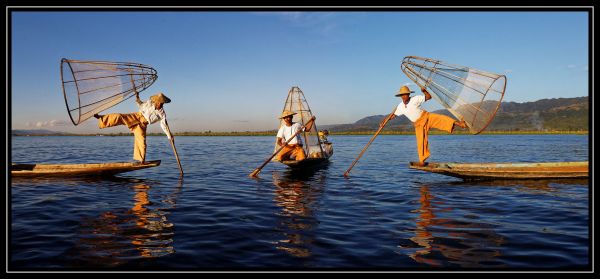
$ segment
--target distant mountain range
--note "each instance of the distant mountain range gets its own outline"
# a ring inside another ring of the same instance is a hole
[[[568,131],[589,130],[589,102],[588,97],[576,97],[574,98],[565,98],[543,99],[537,101],[521,103],[511,102],[503,102],[492,122],[486,129],[486,131],[550,131],[555,130]],[[320,125],[318,129],[327,129],[333,132],[353,132],[371,130],[377,130],[380,123],[387,115],[373,115],[361,119],[351,124],[327,125]],[[411,131],[414,129],[412,123],[404,116],[400,116],[390,121],[383,130],[406,131]],[[436,113],[454,117],[446,110],[438,110],[433,112]]]

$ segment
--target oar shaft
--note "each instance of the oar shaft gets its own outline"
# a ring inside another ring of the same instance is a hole
[[[348,176],[349,173],[354,166],[365,152],[370,145],[382,130],[390,119],[394,113],[394,111],[390,114],[389,114],[381,126],[372,137],[370,140],[362,150],[358,156],[352,163],[351,165],[344,174],[344,176]]]
[[[183,176],[183,172],[182,168],[178,154],[178,153],[174,144],[174,141],[172,140],[170,140],[175,156],[179,167],[181,176]]]

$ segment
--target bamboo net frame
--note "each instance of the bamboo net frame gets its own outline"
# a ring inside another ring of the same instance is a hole
[[[124,62],[90,61],[73,60],[62,58],[60,67],[61,79],[63,93],[68,114],[73,124],[76,125],[92,117],[95,113],[99,113],[122,102],[127,99],[144,90],[154,83],[157,78],[157,74],[156,70],[149,66],[137,63]]]
[[[415,56],[408,56],[403,59],[401,66],[402,71],[418,86],[428,88],[431,96],[447,109],[458,119],[464,119],[468,126],[469,130],[473,135],[481,132],[491,123],[499,108],[505,92],[507,80],[506,76],[462,66],[454,65],[437,60]]]

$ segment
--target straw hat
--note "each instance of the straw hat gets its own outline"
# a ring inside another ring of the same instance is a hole
[[[161,92],[159,92],[159,93],[150,97],[153,103],[169,103],[172,101]]]
[[[284,110],[279,118],[281,119],[286,117],[287,116],[293,115],[297,114],[297,113],[289,111],[290,110]]]
[[[398,92],[395,96],[398,97],[402,95],[414,93],[414,91],[409,91],[411,90],[407,87],[409,86],[402,86]]]

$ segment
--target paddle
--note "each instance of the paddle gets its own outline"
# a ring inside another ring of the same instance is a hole
[[[177,152],[176,147],[175,147],[173,138],[171,138],[170,141],[176,158],[180,171],[180,177],[184,176],[183,175],[183,172],[179,157]]]
[[[347,177],[351,169],[352,169],[359,159],[370,145],[381,131],[394,114],[395,110],[395,107],[394,109],[387,117],[384,121],[383,123],[367,144],[363,149],[356,159],[355,159],[351,165],[344,174],[345,177]]]
[[[312,128],[312,124],[316,118],[314,115],[305,125],[304,127],[296,132],[275,152],[259,167],[252,172],[249,176],[252,177],[256,177],[263,167],[270,162],[272,158],[278,154],[284,147],[288,145],[289,142],[293,139],[301,132],[305,130],[309,130]]]

